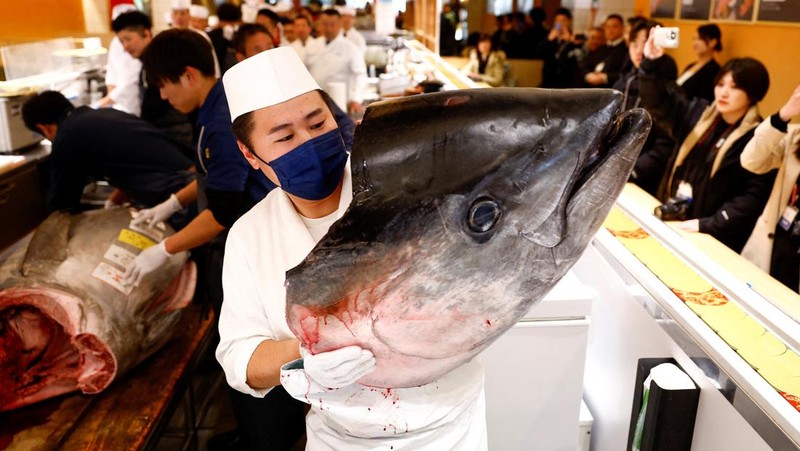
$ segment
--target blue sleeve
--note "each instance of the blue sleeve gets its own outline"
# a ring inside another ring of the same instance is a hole
[[[250,167],[238,148],[235,137],[230,130],[212,129],[204,141],[204,161],[207,174],[206,187],[211,190],[222,191],[237,191],[244,192]]]

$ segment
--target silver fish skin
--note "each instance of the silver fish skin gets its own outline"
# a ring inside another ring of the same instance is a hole
[[[642,108],[620,113],[623,95],[613,90],[554,90],[498,88],[430,94],[370,105],[356,132],[351,161],[354,198],[349,208],[302,263],[287,273],[287,320],[296,337],[314,354],[355,344],[372,351],[377,360],[376,370],[359,381],[363,385],[387,388],[413,387],[432,382],[476,356],[516,322],[557,283],[583,252],[609,212],[629,176],[652,123],[649,116]]]
[[[138,247],[118,241],[119,233],[130,224],[131,214],[128,209],[116,208],[72,215],[62,212],[54,213],[43,222],[31,238],[6,259],[0,268],[0,381],[0,411],[11,410],[55,396],[78,390],[88,394],[100,392],[115,379],[152,354],[167,342],[181,315],[181,309],[191,301],[196,283],[196,270],[185,251],[172,256],[162,268],[150,274],[128,295],[91,275],[101,262],[109,263],[104,256],[112,243],[136,254],[141,251]],[[167,227],[165,237],[174,232]]]

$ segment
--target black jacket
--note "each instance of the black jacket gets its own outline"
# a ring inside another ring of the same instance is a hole
[[[193,180],[192,162],[179,151],[177,145],[152,125],[132,115],[111,108],[95,110],[87,107],[80,107],[66,113],[58,123],[57,134],[53,141],[50,160],[51,185],[49,195],[49,209],[54,210],[78,211],[85,184],[93,180],[105,180],[128,195],[136,205],[150,207],[162,202]]]
[[[714,89],[716,76],[720,69],[720,65],[715,60],[711,60],[702,67],[692,76],[683,83],[681,87],[690,99],[697,97],[705,98],[709,103],[714,101]],[[684,69],[684,73],[691,65],[691,64]]]
[[[655,197],[659,186],[664,174],[668,171],[671,158],[676,149],[674,140],[670,136],[669,132],[654,124],[649,134],[635,165],[630,180],[637,185]],[[642,106],[639,91],[639,69],[630,64],[623,76],[619,78],[613,88],[625,94],[625,110]],[[674,81],[677,76],[677,66],[672,58],[666,56],[658,68],[658,78],[665,80]]]
[[[624,69],[629,62],[628,48],[624,41],[614,46],[604,46],[604,57],[602,62],[604,66],[602,72],[606,74],[608,81],[607,85],[600,87],[611,87],[622,77]]]
[[[573,88],[579,86],[579,82],[578,78],[580,74],[578,67],[578,60],[577,56],[581,53],[581,47],[569,41],[563,41],[558,39],[552,40],[545,39],[539,45],[537,52],[543,57],[542,80],[540,87],[545,88]]]
[[[699,231],[711,235],[737,252],[741,251],[766,203],[776,174],[776,170],[759,176],[742,168],[739,158],[746,145],[752,137],[755,128],[760,120],[754,105],[747,114],[738,130],[747,131],[727,148],[717,170],[710,178],[704,189],[693,193],[693,199],[686,219],[699,219]],[[702,118],[706,120],[717,115],[715,107],[702,98],[689,99],[675,83],[666,81],[658,77],[659,67],[665,63],[662,58],[657,60],[644,60],[641,65],[639,79],[639,93],[644,107],[650,112],[657,124],[670,133],[677,145],[659,193],[661,202],[675,194],[677,182],[671,179],[683,143]]]

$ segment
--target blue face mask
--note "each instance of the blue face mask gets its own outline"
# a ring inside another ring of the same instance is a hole
[[[286,154],[266,164],[272,168],[277,176],[283,190],[300,198],[308,200],[321,200],[331,195],[340,183],[348,157],[338,128],[331,131],[307,141]]]

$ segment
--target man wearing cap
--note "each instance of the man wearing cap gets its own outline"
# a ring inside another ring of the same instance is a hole
[[[171,0],[170,23],[172,28],[184,29],[189,27],[190,23],[190,14],[191,0]]]
[[[279,187],[240,218],[229,233],[223,270],[224,300],[219,323],[220,341],[216,354],[231,387],[260,398],[281,384],[293,397],[312,405],[306,420],[307,449],[448,449],[471,450],[487,449],[483,398],[483,372],[478,362],[466,363],[434,383],[418,387],[391,390],[391,397],[384,391],[362,386],[356,381],[376,368],[371,351],[354,346],[314,355],[301,348],[286,322],[285,272],[301,262],[337,219],[344,214],[352,199],[352,184],[348,157],[336,124],[314,81],[295,52],[285,47],[263,52],[233,67],[223,78],[240,151],[253,168],[258,168]],[[401,398],[402,410],[393,404]]]
[[[320,20],[323,36],[319,39],[323,40],[324,46],[307,50],[305,62],[309,71],[320,86],[333,96],[337,95],[329,91],[329,83],[336,82],[345,83],[346,88],[347,108],[350,114],[363,112],[363,94],[366,84],[366,66],[363,55],[356,45],[341,34],[342,28],[341,17],[338,11],[334,9],[327,9],[321,14]]]
[[[233,42],[236,53],[237,62],[240,62],[261,52],[272,48],[272,41],[268,32],[265,28],[258,24],[245,24],[240,26],[235,35]],[[322,91],[326,102],[331,109],[347,148],[349,150],[352,144],[355,126],[353,120],[343,111],[334,102],[327,94]]]
[[[208,23],[209,11],[207,7],[202,5],[190,5],[190,27],[193,29],[205,32],[208,27]]]
[[[356,12],[354,8],[343,6],[338,6],[336,9],[340,12],[344,37],[353,42],[359,49],[363,55],[366,49],[366,41],[362,34],[358,30],[354,28],[354,24]]]

